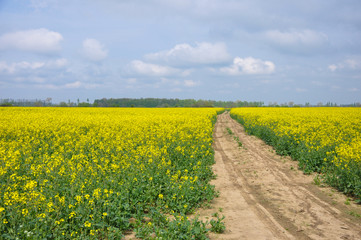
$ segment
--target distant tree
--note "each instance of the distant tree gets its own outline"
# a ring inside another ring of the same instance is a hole
[[[59,105],[59,107],[68,107],[68,104],[65,102],[60,102]]]
[[[49,97],[48,98],[47,97],[45,101],[46,105],[47,106],[51,106],[52,104],[52,99],[53,98]]]
[[[0,107],[9,107],[13,106],[13,104],[9,102],[3,102],[5,103],[0,103]]]
[[[43,102],[38,100],[38,102],[37,100],[34,104],[35,107],[40,107],[44,106],[44,103]]]
[[[78,104],[78,107],[91,107],[91,104],[87,102],[82,102]]]

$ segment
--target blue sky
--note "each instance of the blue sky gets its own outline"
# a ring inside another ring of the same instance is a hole
[[[256,0],[66,0],[0,0],[0,98],[25,99],[44,99],[51,97],[54,102],[106,98],[141,98],[150,97],[165,98],[258,101],[283,103],[287,102],[304,103],[335,102],[339,104],[361,102],[361,2],[357,0],[311,0],[296,1],[276,0],[264,1]]]

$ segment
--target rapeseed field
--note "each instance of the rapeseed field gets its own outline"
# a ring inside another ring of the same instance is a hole
[[[205,224],[196,219],[188,219],[186,215],[206,201],[210,201],[216,194],[214,188],[208,183],[213,176],[211,166],[214,162],[214,152],[212,148],[212,133],[217,114],[221,109],[140,109],[99,108],[0,108],[0,235],[2,239],[121,239],[128,231],[135,231],[138,237],[147,239],[155,236],[171,239],[176,236],[185,239],[205,239],[207,230]]]
[[[357,201],[361,201],[361,108],[237,108],[231,110],[231,116],[239,121],[245,128],[248,133],[258,136],[267,143],[275,147],[276,151],[280,154],[285,155],[289,155],[294,159],[298,160],[300,168],[309,173],[313,171],[319,172],[325,181],[346,193],[355,196]]]

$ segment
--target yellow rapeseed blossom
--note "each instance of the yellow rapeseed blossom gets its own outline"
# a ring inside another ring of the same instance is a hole
[[[69,215],[69,219],[72,219],[75,215],[76,217],[76,212],[72,211]]]
[[[60,232],[58,238],[89,237],[79,226],[90,227],[89,216],[93,216],[90,221],[101,221],[105,228],[127,229],[128,225],[118,226],[119,221],[109,222],[103,213],[119,214],[113,217],[121,219],[132,214],[136,208],[148,209],[159,203],[159,209],[176,212],[186,212],[199,205],[199,199],[211,198],[213,189],[207,185],[212,176],[211,164],[214,162],[212,144],[213,129],[217,113],[223,109],[209,108],[201,108],[197,109],[183,108],[155,109],[131,108],[0,108],[0,215],[9,214],[15,219],[18,225],[29,226],[39,226],[43,229],[26,229],[34,233],[33,238],[42,238],[35,232],[42,233],[54,229]],[[62,223],[61,219],[69,219],[73,223],[66,225],[67,229],[58,230]],[[7,222],[6,218],[0,224],[0,229],[14,232],[18,230],[1,226]],[[166,199],[158,194],[160,189],[165,196],[171,196]],[[164,201],[155,201],[159,198]],[[185,210],[183,204],[188,206]],[[66,236],[61,236],[64,231]]]
[[[23,216],[27,216],[29,211],[27,210],[29,209],[22,209],[22,212]]]
[[[84,223],[84,225],[85,227],[90,228],[91,227],[91,223],[87,221]]]
[[[337,186],[343,191],[347,193],[352,193],[361,198],[361,191],[359,187],[361,184],[361,177],[359,169],[361,168],[361,108],[335,108],[327,107],[321,108],[317,108],[237,108],[231,110],[231,116],[241,122],[249,133],[256,135],[262,138],[269,144],[273,145],[278,153],[283,154],[288,154],[300,161],[300,166],[307,171],[327,172],[325,179],[333,185]]]

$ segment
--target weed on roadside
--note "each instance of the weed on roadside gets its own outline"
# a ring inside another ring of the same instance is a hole
[[[226,228],[224,222],[222,222],[225,218],[225,216],[220,217],[218,213],[213,213],[215,214],[211,215],[217,219],[211,219],[210,223],[211,225],[211,232],[218,233],[222,233],[224,232]]]

